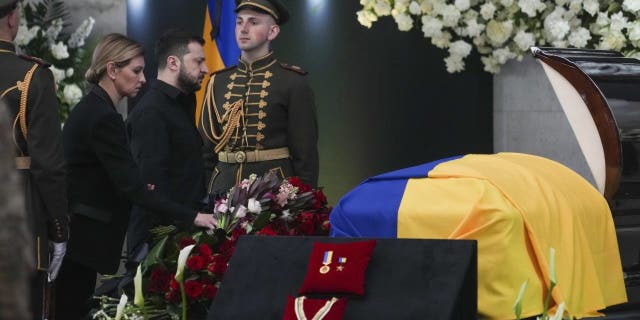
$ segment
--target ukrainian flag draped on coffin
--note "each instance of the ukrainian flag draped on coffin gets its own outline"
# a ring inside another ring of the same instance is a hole
[[[472,239],[478,240],[478,310],[481,315],[493,319],[514,319],[513,306],[521,284],[528,279],[529,283],[523,299],[523,316],[529,317],[542,313],[544,300],[550,282],[549,267],[549,248],[555,248],[557,285],[552,294],[552,306],[564,301],[569,314],[578,318],[597,314],[597,310],[626,301],[626,296],[616,236],[610,210],[603,196],[579,175],[559,163],[536,156],[513,153],[502,153],[494,155],[470,155],[446,159],[373,177],[365,181],[342,198],[331,214],[332,235],[352,237]]]
[[[203,29],[203,39],[205,40],[204,51],[208,69],[213,72],[236,64],[240,55],[240,51],[235,40],[235,25],[236,15],[234,11],[235,7],[235,0],[208,0],[204,26]],[[201,111],[203,98],[205,91],[205,85],[208,81],[210,76],[206,76],[203,81],[203,88],[197,92],[197,102],[195,122],[197,126]]]

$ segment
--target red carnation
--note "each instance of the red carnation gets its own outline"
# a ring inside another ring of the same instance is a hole
[[[152,270],[150,278],[149,291],[156,293],[165,293],[169,288],[170,283],[171,279],[171,274],[163,268],[158,267]]]
[[[179,284],[175,279],[175,275],[173,274],[171,274],[171,279],[169,285],[169,287],[173,290],[178,290],[179,288]]]
[[[209,284],[210,285],[205,285],[203,290],[202,293],[202,297],[209,300],[214,299],[218,289],[215,285]]]
[[[184,237],[180,239],[179,244],[180,249],[182,249],[185,247],[196,243],[196,242],[193,238],[189,237]]]
[[[203,290],[203,286],[199,281],[195,280],[187,280],[189,281],[185,281],[184,285],[185,293],[189,298],[193,299],[197,299],[201,295]]]
[[[194,255],[196,256],[191,256],[187,259],[186,264],[187,268],[192,271],[197,271],[201,270],[204,266],[205,264],[205,260],[202,256]]]
[[[239,226],[235,228],[232,231],[231,237],[232,241],[236,241],[241,236],[246,235],[246,230],[243,228]]]
[[[207,257],[211,256],[212,252],[211,248],[206,244],[202,244],[197,247],[197,252],[204,257]]]
[[[308,185],[303,183],[297,176],[295,176],[288,179],[289,183],[295,187],[297,187],[300,193],[308,192],[312,190],[311,186]]]
[[[322,190],[323,189],[319,189],[314,191],[314,199],[315,197],[314,205],[314,209],[320,209],[327,204],[327,199]]]
[[[217,254],[212,256],[212,261],[207,268],[208,271],[212,274],[222,275],[226,272],[227,266],[227,259],[223,256],[219,254]]]
[[[276,232],[271,225],[267,225],[256,233],[258,235],[273,236],[278,234]]]

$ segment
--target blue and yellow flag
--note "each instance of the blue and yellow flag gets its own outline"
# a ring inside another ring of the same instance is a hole
[[[552,294],[552,306],[564,302],[569,315],[579,318],[594,315],[607,306],[625,302],[626,296],[616,235],[612,217],[607,202],[597,190],[575,172],[556,162],[536,156],[512,153],[502,153],[494,155],[472,155],[450,158],[377,176],[367,180],[343,197],[331,213],[332,236],[357,237],[465,239],[478,240],[478,311],[484,317],[492,319],[509,319],[514,317],[513,306],[522,282],[529,280],[523,299],[522,317],[534,316],[542,313],[544,299],[550,282],[549,249],[554,247],[557,284]]]
[[[235,39],[235,25],[236,15],[234,11],[235,7],[235,0],[208,0],[207,8],[203,30],[203,37],[205,41],[204,50],[208,69],[213,72],[235,64],[240,56],[240,52]],[[197,92],[196,123],[197,126],[201,111],[202,103],[205,91],[205,85],[209,79],[208,75],[203,81],[203,88]]]

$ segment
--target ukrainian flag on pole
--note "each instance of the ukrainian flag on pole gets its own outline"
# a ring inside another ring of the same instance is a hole
[[[236,15],[234,11],[235,7],[235,0],[208,0],[203,32],[203,37],[205,41],[204,50],[208,69],[213,72],[230,66],[236,64],[240,55],[240,51],[235,40],[235,25]],[[196,93],[197,100],[196,113],[196,126],[201,113],[202,103],[205,91],[205,85],[209,79],[207,75],[203,81],[203,88]]]

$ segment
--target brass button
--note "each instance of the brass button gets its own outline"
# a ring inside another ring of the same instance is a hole
[[[235,152],[234,157],[235,161],[238,163],[242,163],[246,161],[246,155],[244,151],[237,151],[239,152]]]

